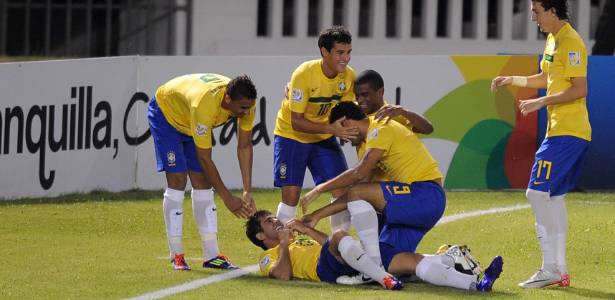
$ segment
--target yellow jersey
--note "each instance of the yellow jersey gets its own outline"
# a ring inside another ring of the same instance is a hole
[[[566,90],[571,87],[571,78],[576,77],[587,77],[587,54],[585,45],[582,39],[569,23],[566,23],[555,35],[551,34],[548,36],[541,63],[541,70],[547,74],[547,95],[552,95]],[[591,131],[586,104],[586,98],[581,98],[568,102],[560,104],[547,105],[548,119],[548,124],[546,134],[547,137],[565,135],[578,137],[590,141],[591,139]]]
[[[216,74],[204,73],[202,74],[190,74],[174,78],[158,88],[156,92],[156,101],[169,124],[182,133],[192,137],[197,147],[207,149],[212,148],[212,129],[224,124],[233,118],[230,111],[221,107],[226,91],[226,87],[230,79],[224,76]],[[255,114],[255,105],[247,115],[238,119],[238,126],[245,131],[251,131]]]
[[[322,59],[318,59],[305,62],[298,67],[293,73],[290,81],[288,94],[282,101],[281,107],[278,112],[274,132],[277,135],[304,143],[315,143],[330,138],[330,134],[323,134],[308,133],[296,131],[292,128],[291,116],[291,112],[300,113],[304,114],[304,118],[312,122],[322,124],[328,123],[329,115],[332,107],[340,101],[355,101],[355,96],[353,90],[353,84],[356,76],[354,70],[348,65],[344,72],[331,79],[325,76],[321,68]]]
[[[413,125],[410,121],[402,116],[400,115],[390,119],[391,120],[397,122],[407,128],[412,132]],[[371,182],[389,181],[388,180],[385,175],[380,171],[376,170],[372,175]],[[366,148],[365,149],[366,144],[364,140],[364,142],[360,144],[357,148],[357,155],[359,162],[363,158]],[[366,116],[370,117],[374,117],[376,115],[377,111]],[[389,105],[385,99],[384,106]]]
[[[304,236],[299,236],[299,237],[291,241],[289,245],[289,250],[292,269],[292,277],[294,278],[315,281],[320,281],[316,271],[317,264],[319,259],[322,246],[312,239]],[[269,249],[262,253],[259,259],[259,266],[261,275],[268,277],[271,269],[279,257],[279,246]]]
[[[377,121],[372,117],[369,118],[370,123],[366,139],[365,149],[366,153],[370,149],[380,149],[384,151],[383,155],[377,165],[384,175],[389,180],[410,184],[417,181],[426,181],[435,180],[443,178],[437,163],[420,140],[417,135],[407,128],[397,122],[391,122]]]

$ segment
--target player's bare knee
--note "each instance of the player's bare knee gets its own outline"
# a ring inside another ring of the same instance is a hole
[[[167,182],[167,186],[172,189],[179,190],[184,190],[187,184],[187,173],[183,172],[175,173],[168,173],[167,171],[166,176]]]
[[[345,230],[341,229],[339,229],[332,234],[330,238],[329,249],[331,253],[338,253],[338,248],[340,240],[344,237],[350,235]]]

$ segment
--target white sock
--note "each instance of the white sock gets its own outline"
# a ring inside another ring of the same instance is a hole
[[[197,224],[201,238],[203,252],[203,256],[205,261],[209,260],[215,257],[220,253],[217,238],[217,215],[216,206],[214,202],[214,193],[212,189],[192,189],[192,202],[193,214]]]
[[[296,206],[291,206],[286,204],[282,202],[280,202],[278,206],[276,217],[282,224],[286,224],[287,222],[293,218],[295,218],[296,212]]]
[[[362,248],[360,243],[352,238],[351,236],[344,236],[339,243],[338,248],[345,262],[354,269],[368,276],[382,285],[384,285],[384,278],[390,275],[386,272],[370,258]]]
[[[477,276],[465,274],[457,271],[454,267],[454,263],[453,258],[446,255],[424,255],[423,259],[416,265],[416,275],[421,279],[433,285],[445,286],[468,290],[476,288],[477,280]],[[442,260],[450,260],[445,264]]]
[[[349,231],[351,223],[350,222],[350,214],[348,210],[344,210],[331,216],[330,219],[331,228],[331,232],[335,232],[339,230],[343,230],[347,232]],[[332,203],[338,198],[331,198],[331,203]]]
[[[175,190],[170,188],[167,188],[164,193],[163,204],[163,211],[166,228],[166,230],[169,247],[172,257],[178,253],[183,253],[182,240],[183,218],[183,209],[184,191]]]
[[[558,270],[561,274],[567,274],[566,253],[566,245],[568,226],[568,219],[566,205],[564,200],[566,195],[562,195],[558,196],[551,196],[550,207],[554,214],[556,222],[555,246],[556,252],[556,262]]]
[[[543,257],[542,269],[554,272],[557,271],[556,262],[556,247],[555,243],[556,227],[556,223],[554,213],[550,208],[550,197],[548,192],[543,192],[530,189],[526,189],[526,196],[531,205],[535,215],[537,235],[541,246]]]
[[[373,206],[364,200],[357,200],[355,201],[348,202],[348,210],[351,216],[351,222],[355,228],[358,236],[366,252],[374,261],[378,266],[382,265],[379,246],[378,219]]]

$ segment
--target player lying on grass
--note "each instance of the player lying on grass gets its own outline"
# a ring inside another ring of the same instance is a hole
[[[369,276],[387,289],[398,290],[403,287],[402,282],[392,274],[415,274],[421,279],[432,284],[470,290],[490,291],[501,271],[502,261],[498,256],[486,271],[481,281],[470,269],[469,274],[458,271],[456,264],[460,263],[469,266],[479,266],[475,261],[467,261],[472,258],[458,247],[451,247],[445,254],[435,255],[423,255],[414,253],[388,250],[381,254],[390,262],[387,273],[369,257],[362,248],[360,243],[352,238],[346,231],[339,230],[329,236],[294,219],[284,225],[267,210],[259,210],[246,222],[246,234],[251,241],[265,251],[260,257],[259,264],[261,275],[283,280],[294,278],[335,283],[339,277],[354,276],[360,272]],[[295,236],[293,231],[302,235]]]

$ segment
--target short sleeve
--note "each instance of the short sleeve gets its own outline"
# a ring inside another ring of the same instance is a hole
[[[561,53],[559,59],[562,60],[561,62],[564,67],[564,77],[587,77],[587,54],[586,49],[582,42],[571,38],[562,40],[559,46],[558,52]]]
[[[199,107],[196,109],[191,109],[190,115],[191,113],[190,121],[191,131],[193,139],[197,147],[204,149],[208,149],[212,148],[212,129],[214,121],[212,117],[207,114],[207,110]]]
[[[268,277],[271,269],[275,261],[270,255],[266,254],[260,258],[259,263],[260,274],[265,277]]]
[[[370,130],[367,135],[366,140],[366,149],[380,149],[386,152],[390,149],[393,139],[391,132],[385,127],[375,127]]]
[[[308,84],[309,80],[309,72],[304,68],[303,68],[294,72],[291,78],[288,94],[287,96],[290,101],[290,107],[292,112],[301,113],[305,113],[309,98],[310,97]]]

